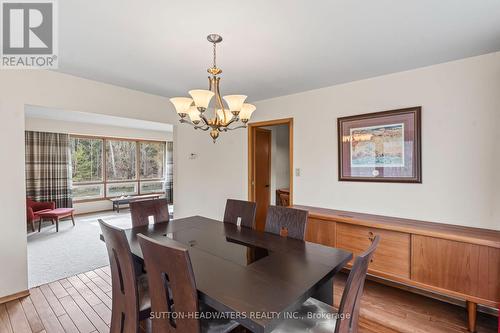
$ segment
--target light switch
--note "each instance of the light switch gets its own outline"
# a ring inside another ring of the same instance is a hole
[[[295,168],[295,175],[296,177],[300,177],[301,175],[301,169],[299,168]]]

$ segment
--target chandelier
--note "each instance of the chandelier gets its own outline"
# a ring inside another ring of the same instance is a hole
[[[221,98],[219,84],[222,70],[216,66],[216,45],[222,41],[222,36],[215,34],[211,34],[207,36],[207,40],[213,44],[213,63],[212,67],[207,69],[209,85],[209,90],[197,89],[188,92],[191,97],[176,97],[170,99],[176,110],[180,118],[180,123],[186,123],[191,125],[197,130],[210,131],[210,135],[215,143],[220,133],[245,127],[256,107],[252,104],[244,103],[247,97],[246,95],[226,95]],[[215,95],[215,100],[212,117],[207,115],[207,111],[211,100]],[[227,104],[227,108],[223,102],[223,98]]]

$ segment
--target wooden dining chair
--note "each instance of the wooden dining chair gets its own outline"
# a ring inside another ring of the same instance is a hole
[[[276,205],[279,206],[284,206],[286,207],[290,205],[289,194],[289,193],[290,192],[279,189],[277,190],[276,191]]]
[[[222,333],[229,332],[239,326],[237,322],[225,319],[209,320],[200,320],[193,315],[201,311],[206,312],[217,312],[214,310],[200,309],[195,279],[188,250],[180,243],[174,241],[163,239],[161,243],[138,233],[138,238],[146,265],[148,269],[148,281],[151,289],[156,291],[151,294],[152,316],[152,333],[159,333],[172,332],[181,333],[204,332],[218,332]],[[175,313],[186,314],[185,317],[171,315],[175,307]],[[206,314],[200,318],[210,318]]]
[[[133,227],[148,225],[149,223],[149,219],[152,215],[154,223],[165,222],[169,221],[168,201],[165,197],[160,199],[144,200],[130,202],[130,207],[132,223]]]
[[[228,223],[238,224],[238,219],[242,220],[241,221],[241,226],[249,227],[250,228],[254,228],[255,223],[256,209],[256,202],[245,201],[232,199],[227,199],[223,221],[223,222]]]
[[[360,300],[362,296],[366,277],[369,264],[380,241],[380,236],[376,236],[368,249],[363,253],[355,258],[352,268],[346,283],[338,310],[327,304],[313,298],[307,299],[295,313],[295,317],[282,321],[271,333],[294,333],[298,332],[323,333],[327,332],[338,333],[357,333],[358,331],[360,304]]]
[[[292,208],[280,206],[274,206],[272,205],[268,207],[266,220],[265,231],[286,237],[304,240],[306,227],[308,216],[308,211]]]
[[[111,269],[112,287],[112,311],[110,333],[139,332],[139,322],[149,317],[150,313],[150,301],[147,283],[147,278],[137,279],[131,252],[124,230],[109,225],[99,218],[99,222],[107,249]]]

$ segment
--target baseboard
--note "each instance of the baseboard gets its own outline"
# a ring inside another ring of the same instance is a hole
[[[11,295],[3,296],[5,297],[0,297],[0,304],[6,303],[23,297],[29,296],[30,294],[29,290],[25,290]]]

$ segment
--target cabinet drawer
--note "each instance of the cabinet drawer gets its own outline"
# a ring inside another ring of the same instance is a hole
[[[328,246],[335,247],[335,222],[329,221],[313,218],[308,218],[306,229],[306,233],[305,240],[311,242],[316,243]]]
[[[337,247],[350,251],[357,255],[361,253],[367,249],[371,243],[370,238],[376,235],[380,235],[381,240],[370,264],[369,270],[406,278],[410,278],[410,234],[380,229],[341,223],[337,223],[336,238],[336,243]]]

